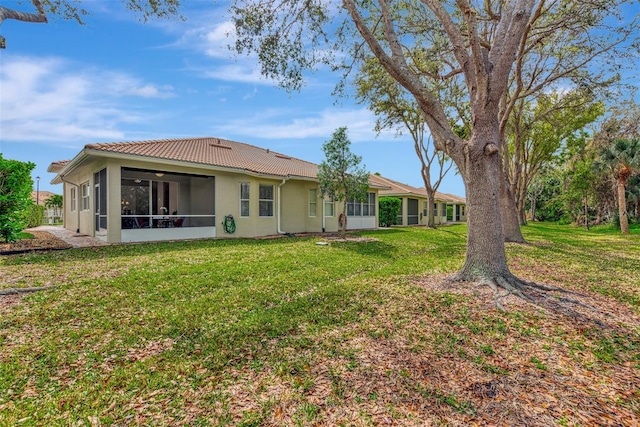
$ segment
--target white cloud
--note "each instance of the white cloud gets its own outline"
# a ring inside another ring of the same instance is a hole
[[[201,72],[203,77],[230,82],[247,83],[265,85],[274,85],[273,81],[266,78],[261,74],[258,65],[253,66],[252,64],[245,62],[225,65],[215,66],[211,69],[204,70]]]
[[[233,45],[235,42],[235,25],[230,21],[225,21],[215,26],[212,30],[205,33],[203,39],[205,42],[205,53],[209,56],[220,58],[226,58],[230,57],[231,53],[228,47]]]
[[[290,118],[293,112],[282,110],[270,109],[252,117],[245,117],[229,123],[220,129],[226,133],[233,133],[237,135],[252,137],[259,136],[266,139],[294,139],[298,140],[308,138],[328,138],[338,127],[347,126],[350,140],[354,142],[370,141],[376,137],[373,129],[375,122],[375,118],[371,112],[364,108],[347,110],[332,108],[304,117]],[[389,136],[394,135],[390,131]]]
[[[8,141],[60,141],[109,139],[113,140],[122,139],[125,133],[121,129],[123,124],[143,122],[147,117],[128,105],[123,107],[121,97],[164,98],[175,96],[171,87],[160,87],[140,80],[125,73],[84,68],[57,58],[15,57],[4,54],[0,77],[0,85],[2,89],[0,107],[0,128],[1,138]]]

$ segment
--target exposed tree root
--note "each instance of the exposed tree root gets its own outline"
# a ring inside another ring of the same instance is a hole
[[[541,308],[550,312],[564,315],[574,319],[584,320],[588,320],[587,316],[579,312],[576,308],[583,308],[588,310],[597,311],[597,308],[583,302],[578,297],[585,296],[577,292],[550,285],[528,281],[518,278],[510,273],[486,277],[476,280],[478,286],[489,286],[494,292],[494,302],[497,309],[507,311],[502,303],[506,297],[513,295]],[[470,281],[459,274],[448,279],[450,281]],[[562,295],[571,295],[574,297],[562,296]]]
[[[37,287],[17,288],[1,289],[0,292],[0,296],[9,295],[16,295],[20,294],[36,292],[50,289],[54,287],[55,286],[45,286],[43,287]]]

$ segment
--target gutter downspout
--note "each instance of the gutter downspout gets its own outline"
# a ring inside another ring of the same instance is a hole
[[[325,208],[324,197],[323,195],[321,199],[322,207],[322,232],[325,233],[326,229],[326,225]]]
[[[280,234],[284,234],[286,233],[281,230],[281,213],[282,209],[281,196],[281,188],[286,182],[289,178],[290,177],[284,178],[277,188],[278,205],[277,226],[277,233]]]
[[[80,233],[79,225],[80,227],[80,209],[78,208],[78,204],[79,184],[76,184],[65,180],[63,175],[60,175],[60,180],[64,183],[66,183],[72,185],[76,188],[76,202],[77,222],[77,226],[76,233]],[[66,219],[66,214],[65,217]]]

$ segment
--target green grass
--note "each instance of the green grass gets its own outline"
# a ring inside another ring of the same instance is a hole
[[[366,405],[380,402],[392,417],[408,417],[386,398],[382,390],[355,387],[351,379],[374,369],[363,357],[366,347],[357,342],[382,343],[401,339],[410,354],[428,354],[467,363],[483,375],[507,376],[514,369],[497,359],[508,339],[540,341],[540,353],[564,344],[582,367],[589,353],[590,370],[602,364],[640,362],[637,329],[629,336],[590,331],[567,331],[563,324],[551,333],[540,325],[542,315],[518,312],[477,311],[471,298],[449,293],[428,292],[412,284],[411,277],[453,273],[464,262],[466,226],[458,225],[431,230],[421,228],[384,230],[360,233],[377,241],[316,244],[317,238],[200,241],[122,245],[0,258],[1,287],[58,285],[55,289],[26,296],[23,302],[0,311],[0,425],[90,425],[92,419],[108,424],[262,425],[277,418],[285,403],[292,407],[288,425],[332,424],[330,415],[343,405],[359,405],[361,423],[371,418]],[[530,245],[508,245],[508,256],[519,276],[598,292],[640,311],[640,242],[638,234],[623,237],[612,230],[585,231],[567,226],[536,224],[523,228]],[[455,391],[422,384],[410,368],[385,374],[398,386],[452,412],[452,416],[471,417],[482,412],[475,402]],[[523,355],[523,364],[541,372],[556,369],[543,353]],[[251,404],[239,411],[238,388],[244,390]],[[324,404],[309,399],[310,394],[326,388]],[[321,376],[317,371],[322,362],[330,365]],[[624,404],[637,408],[637,396]],[[430,332],[433,323],[443,327]]]

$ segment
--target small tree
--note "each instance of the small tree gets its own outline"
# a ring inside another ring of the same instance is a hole
[[[56,195],[54,194],[45,200],[44,205],[47,209],[52,209],[53,211],[54,223],[56,218],[60,218],[63,206],[63,199],[62,195]]]
[[[380,197],[379,202],[379,226],[387,227],[398,224],[398,216],[400,212],[401,206],[401,199],[394,197]]]
[[[35,164],[28,162],[22,162],[15,160],[4,159],[0,153],[0,236],[7,242],[11,242],[18,239],[18,234],[24,229],[29,206],[33,203],[31,196],[33,181],[31,177],[31,171],[35,168]]]
[[[323,148],[326,159],[319,165],[318,176],[320,183],[320,190],[323,196],[329,197],[336,201],[344,202],[340,222],[342,235],[346,234],[347,220],[346,210],[348,201],[366,201],[369,184],[369,174],[364,167],[360,166],[361,158],[350,151],[351,143],[347,136],[347,127],[340,127],[333,134],[331,140],[324,143]]]

